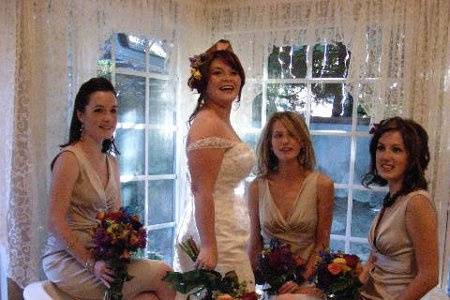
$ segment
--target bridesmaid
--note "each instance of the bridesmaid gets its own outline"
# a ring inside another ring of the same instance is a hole
[[[96,214],[101,211],[116,210],[121,206],[119,171],[117,158],[110,152],[117,152],[111,140],[117,124],[118,106],[115,89],[106,78],[92,78],[81,86],[76,96],[68,141],[51,163],[52,173],[52,183],[50,192],[49,215],[49,223],[50,231],[43,260],[43,269],[49,280],[73,299],[103,299],[104,292],[113,280],[114,274],[104,260],[95,260],[90,250],[92,243],[91,230],[97,225]],[[128,272],[133,278],[125,283],[123,289],[124,299],[147,300],[163,299],[170,300],[175,298],[175,292],[161,279],[171,268],[162,262],[145,259],[133,259],[128,266]]]
[[[316,273],[316,254],[328,247],[331,227],[334,196],[334,188],[333,181],[325,175],[315,170],[315,159],[314,152],[307,127],[303,119],[297,112],[278,112],[273,114],[262,132],[258,148],[258,177],[250,184],[248,198],[251,223],[251,235],[249,249],[249,254],[253,269],[256,270],[258,258],[264,244],[275,238],[290,245],[294,254],[301,257],[307,264],[303,275],[305,279],[310,279]],[[317,294],[317,290],[310,287],[300,286],[293,282],[287,282],[279,289],[279,294]],[[298,295],[283,295],[282,299],[305,299]]]
[[[438,283],[438,251],[437,218],[435,209],[427,189],[427,184],[424,174],[429,161],[428,136],[425,130],[416,122],[397,117],[381,121],[375,129],[370,145],[371,169],[362,182],[367,186],[371,184],[388,185],[389,191],[384,200],[383,208],[375,218],[369,234],[369,241],[372,251],[368,264],[374,264],[374,268],[369,272],[362,290],[362,299],[384,299],[409,300],[420,299]]]

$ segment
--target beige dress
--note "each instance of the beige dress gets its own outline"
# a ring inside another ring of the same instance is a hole
[[[120,193],[113,175],[118,170],[114,170],[116,164],[112,163],[113,157],[107,156],[107,164],[109,176],[106,188],[104,188],[98,175],[89,163],[80,147],[75,144],[62,149],[60,153],[68,151],[74,154],[79,164],[80,172],[72,192],[70,204],[67,216],[67,221],[73,233],[77,237],[79,242],[83,244],[88,248],[92,246],[91,239],[91,229],[97,224],[95,219],[97,212],[107,210],[113,207],[114,200],[120,197]],[[54,233],[49,233],[43,259],[43,268],[46,275],[58,288],[77,299],[103,299],[105,286],[80,264]],[[142,292],[154,289],[152,283],[158,280],[161,274],[156,274],[155,270],[160,269],[162,262],[135,259],[131,262],[127,270],[134,278],[130,281],[126,282],[123,289],[124,299],[129,299]]]
[[[247,282],[248,289],[254,290],[254,278],[249,258],[246,252],[246,248],[250,230],[248,210],[243,195],[243,181],[250,173],[255,161],[255,157],[251,148],[246,143],[233,141],[219,137],[210,137],[193,142],[186,150],[191,151],[208,148],[225,149],[223,159],[216,180],[213,193],[215,212],[215,227],[218,255],[216,270],[223,274],[233,270],[237,273],[239,280]],[[200,245],[200,240],[195,220],[195,208],[190,198],[186,210],[178,231],[177,244],[185,240],[189,237],[193,237],[197,244]],[[180,247],[176,247],[174,270],[189,271],[195,268],[191,259],[182,251]]]
[[[377,299],[390,300],[397,299],[415,277],[417,272],[417,268],[414,253],[414,248],[406,227],[406,209],[409,201],[412,197],[420,194],[430,199],[429,193],[423,190],[419,190],[410,193],[397,199],[394,204],[386,210],[375,234],[375,227],[380,217],[379,213],[374,220],[369,235],[369,241],[372,251],[372,255],[376,255],[375,269],[371,272],[369,281],[363,288],[361,293],[364,299]]]
[[[258,182],[259,204],[259,215],[261,231],[265,246],[274,238],[291,245],[291,249],[295,255],[300,255],[307,262],[314,248],[316,239],[316,228],[318,223],[317,200],[317,185],[319,174],[318,172],[312,172],[305,178],[300,187],[298,195],[290,210],[291,214],[285,219],[277,207],[271,195],[269,188],[267,179],[260,179]]]

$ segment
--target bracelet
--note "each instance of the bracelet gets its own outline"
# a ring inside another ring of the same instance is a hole
[[[89,258],[85,261],[84,268],[87,270],[92,273],[93,273],[95,261],[91,258]]]

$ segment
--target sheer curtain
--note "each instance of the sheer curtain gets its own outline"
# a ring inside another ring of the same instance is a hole
[[[446,129],[450,127],[450,47],[448,22],[450,5],[447,0],[255,0],[153,0],[139,1],[109,0],[13,1],[0,1],[1,38],[0,49],[1,66],[0,99],[2,104],[0,130],[2,144],[0,152],[0,247],[8,248],[9,266],[8,275],[21,286],[41,278],[40,269],[41,248],[46,234],[46,215],[50,174],[49,163],[67,137],[73,98],[79,85],[96,73],[96,61],[100,54],[100,47],[113,32],[123,32],[155,37],[172,42],[176,56],[173,62],[173,72],[179,78],[177,116],[179,124],[183,123],[195,103],[185,83],[189,74],[188,57],[203,51],[214,41],[220,38],[228,38],[244,64],[248,78],[255,83],[263,77],[266,54],[275,45],[342,41],[352,53],[349,79],[354,93],[369,114],[376,120],[395,114],[412,117],[426,126],[431,137],[432,161],[428,175],[435,201],[440,213],[441,237],[449,234],[443,225],[448,218],[450,165],[450,137]],[[449,251],[447,236],[447,248],[442,244],[443,275],[446,271]],[[185,156],[178,152],[181,166]],[[184,131],[177,133],[182,141]],[[180,189],[180,199],[186,191]]]
[[[273,46],[310,44],[330,42],[342,42],[351,53],[351,62],[348,81],[360,104],[375,122],[390,116],[397,115],[412,118],[424,125],[430,136],[431,162],[427,173],[432,194],[439,213],[441,262],[441,282],[447,282],[450,245],[449,230],[446,226],[449,219],[450,186],[447,181],[450,176],[450,138],[448,131],[450,124],[449,114],[450,106],[449,84],[450,78],[450,46],[449,33],[450,2],[446,0],[284,0],[277,1],[256,0],[211,0],[208,8],[207,27],[211,28],[211,41],[224,37],[231,40],[234,48],[245,65],[247,76],[257,83],[263,78],[265,61]],[[251,94],[252,88],[247,88]]]
[[[178,73],[177,66],[178,38],[185,43],[184,48],[190,47],[190,39],[205,36],[203,27],[195,25],[203,14],[203,2],[164,0],[135,1],[113,0],[84,1],[79,0],[41,1],[2,1],[1,12],[2,27],[0,32],[2,40],[0,51],[2,61],[0,89],[2,103],[1,118],[2,143],[0,157],[1,174],[0,191],[1,210],[0,245],[8,250],[8,276],[22,286],[42,278],[40,260],[47,230],[46,220],[50,177],[49,163],[67,137],[74,96],[81,83],[96,74],[96,61],[100,54],[100,48],[113,32],[123,32],[159,38],[170,42],[174,48],[173,73]],[[191,28],[198,28],[188,39],[188,22]]]

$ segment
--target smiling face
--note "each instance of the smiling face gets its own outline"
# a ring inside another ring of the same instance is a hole
[[[280,120],[276,120],[273,124],[272,128],[271,141],[272,150],[276,157],[278,158],[279,162],[285,162],[289,161],[296,160],[300,152],[302,145],[300,139],[288,130],[284,124]]]
[[[408,163],[408,154],[402,137],[399,131],[387,131],[379,138],[376,150],[376,168],[379,176],[387,181],[390,187],[394,189],[391,193],[397,191],[401,188],[407,167]]]
[[[92,93],[89,97],[89,103],[85,108],[84,112],[77,111],[77,115],[83,126],[83,135],[88,137],[100,143],[105,139],[111,138],[116,128],[117,122],[117,100],[113,93],[108,91],[99,91]]]
[[[231,104],[237,97],[239,93],[241,85],[241,79],[238,72],[227,64],[221,59],[215,59],[210,65],[208,82],[206,92],[206,97],[209,101],[213,101],[222,104]]]

